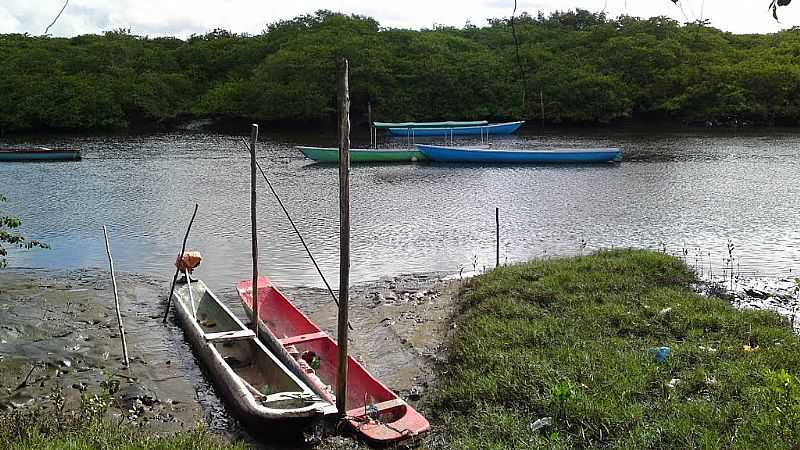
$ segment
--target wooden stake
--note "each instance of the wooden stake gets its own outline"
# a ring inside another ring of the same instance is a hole
[[[500,263],[500,242],[499,219],[499,207],[496,207],[496,267],[499,267]]]
[[[339,189],[340,211],[340,268],[338,322],[338,352],[336,404],[339,415],[344,416],[346,412],[347,387],[348,323],[349,280],[350,260],[350,190],[349,181],[350,159],[350,126],[349,111],[350,107],[349,88],[349,64],[347,59],[343,59],[339,79],[339,116],[340,120],[339,139]]]
[[[258,124],[252,124],[251,129],[250,149],[251,155],[251,213],[252,273],[252,303],[253,307],[252,322],[254,332],[258,337],[259,304],[258,299],[258,289],[257,285],[258,277],[258,256],[256,212],[256,144],[258,136]]]
[[[373,139],[373,124],[372,117],[371,102],[368,102],[368,120],[369,124],[370,140],[370,145],[372,148],[376,148],[376,139]]]
[[[116,313],[122,343],[124,362],[126,368],[129,367],[129,360],[124,327],[120,310],[117,285],[116,283],[113,262],[106,226],[103,224],[103,229],[106,247],[109,263],[112,282]]]
[[[541,119],[541,123],[542,129],[544,129],[545,123],[545,111],[543,99],[543,92],[544,91],[540,90],[540,99]]]
[[[170,309],[173,294],[176,281],[180,271],[176,266],[176,270],[172,282],[169,296],[167,299],[167,304],[165,312],[163,319],[163,323],[166,323]],[[194,220],[198,209],[198,204],[196,203],[189,225],[187,228],[183,241],[180,254],[178,255],[182,256],[185,251],[186,243]]]

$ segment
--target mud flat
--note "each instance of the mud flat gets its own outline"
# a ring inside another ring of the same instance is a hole
[[[249,436],[227,413],[200,369],[183,337],[182,330],[171,320],[162,325],[164,302],[170,280],[120,273],[118,283],[131,362],[130,370],[123,367],[109,274],[101,270],[52,271],[32,270],[5,270],[0,272],[0,408],[8,410],[29,407],[47,400],[54,390],[61,390],[67,408],[78,408],[82,396],[113,391],[111,414],[166,432],[191,428],[202,422],[218,433],[258,444],[259,439]],[[388,386],[413,404],[422,399],[433,378],[435,362],[441,358],[458,281],[446,281],[443,274],[430,273],[391,277],[353,286],[351,290],[351,353]],[[325,330],[335,336],[336,308],[326,291],[314,288],[281,289],[304,311]],[[231,286],[211,286],[238,315],[243,314],[231,282]],[[355,442],[339,438],[326,443],[331,447],[350,446]]]

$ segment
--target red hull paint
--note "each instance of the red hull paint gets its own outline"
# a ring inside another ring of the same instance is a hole
[[[360,364],[353,358],[348,356],[348,368],[347,417],[352,426],[361,434],[372,441],[381,442],[396,441],[415,436],[428,430],[430,425],[422,415],[401,399],[390,389],[376,379]],[[315,374],[307,374],[306,379],[316,392],[331,403],[335,403],[336,372],[338,347],[335,341],[292,304],[265,276],[258,279],[259,310],[267,313],[259,319],[288,351],[293,345],[299,353],[312,352],[319,358],[319,366],[314,370]],[[252,281],[246,280],[237,284],[237,291],[248,314],[252,312]],[[368,409],[374,414],[377,408],[380,421],[373,421],[366,419]]]

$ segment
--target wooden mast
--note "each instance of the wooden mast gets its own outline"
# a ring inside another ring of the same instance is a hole
[[[340,214],[340,253],[338,327],[337,333],[338,349],[337,379],[336,392],[336,404],[339,415],[344,416],[347,410],[347,394],[348,316],[350,253],[350,191],[349,180],[350,158],[350,127],[349,110],[350,106],[349,91],[349,64],[347,59],[342,59],[338,83],[339,97],[339,192]]]

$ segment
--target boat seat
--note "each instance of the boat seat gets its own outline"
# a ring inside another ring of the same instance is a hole
[[[234,340],[243,340],[252,338],[256,337],[253,331],[249,329],[243,330],[238,330],[214,333],[207,334],[205,338],[207,342],[212,342]]]
[[[279,339],[280,343],[285,346],[306,342],[317,340],[327,337],[327,333],[323,332],[317,332],[315,333],[311,333],[305,334]]]
[[[374,405],[378,412],[382,412],[399,406],[405,405],[407,403],[399,397],[390,400],[378,403]],[[347,415],[351,417],[362,417],[366,416],[364,407],[358,407],[360,408],[355,408],[348,411]]]

